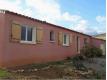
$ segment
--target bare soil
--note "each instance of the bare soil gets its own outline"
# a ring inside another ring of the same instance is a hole
[[[87,61],[81,61],[77,63],[81,63],[84,65],[80,67],[81,66],[77,65],[81,68],[79,69],[77,69],[76,66],[73,65],[72,60],[66,60],[62,61],[54,62],[43,64],[35,64],[27,65],[19,67],[11,68],[12,69],[7,69],[9,73],[10,73],[12,74],[7,77],[4,78],[7,79],[13,80],[17,79],[15,80],[19,79],[19,80],[21,79],[25,79],[29,80],[29,79],[31,80],[32,79],[36,80],[34,79],[38,80],[37,79],[39,80],[44,79],[64,79],[68,80],[75,79],[105,79],[106,74],[105,71],[106,70],[105,67],[105,59],[102,60],[102,58],[100,62],[101,63],[103,62],[103,64],[98,64],[100,63],[95,63],[93,62],[98,60],[96,58],[95,60],[91,62]],[[103,72],[98,72],[97,70],[99,70],[101,69],[104,69],[102,70],[104,71],[100,70]],[[94,66],[95,67],[98,69],[96,70],[95,70]],[[97,66],[98,66],[100,67],[97,68]],[[99,58],[98,61],[100,60]]]

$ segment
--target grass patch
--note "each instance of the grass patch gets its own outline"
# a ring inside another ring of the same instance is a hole
[[[0,69],[0,78],[5,78],[9,76],[11,74],[7,71],[2,69]]]

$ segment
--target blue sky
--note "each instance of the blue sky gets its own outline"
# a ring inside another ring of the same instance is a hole
[[[91,19],[98,15],[105,16],[105,11],[106,3],[105,5],[106,1],[104,0],[66,0],[68,1],[64,0],[61,0],[59,1],[62,7],[61,7],[63,11],[67,11],[71,13],[72,14],[77,14],[83,16],[88,19]]]
[[[106,28],[105,23],[105,21],[102,25],[100,24],[96,21],[96,17],[100,16],[105,17],[106,15],[106,0],[66,0],[68,1],[64,0],[59,0],[60,6],[61,4],[61,8],[63,11],[67,11],[71,14],[74,14],[82,16],[83,18],[89,21],[89,25],[91,26],[88,26],[92,28],[91,29],[96,26],[98,26],[96,28],[100,30],[101,26],[102,27],[102,31],[100,32],[100,31],[97,33],[102,33],[105,32],[105,26]],[[94,34],[97,32],[97,31],[93,32],[91,33]]]
[[[106,25],[105,21],[106,13],[105,8],[106,10],[106,0],[0,0],[0,9],[6,9],[12,11],[29,16],[35,18],[55,24],[60,25],[64,27],[78,31],[84,33],[88,34],[92,34],[92,35],[106,32]]]

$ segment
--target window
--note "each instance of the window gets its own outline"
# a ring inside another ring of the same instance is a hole
[[[36,30],[39,28],[35,27],[32,27],[24,25],[22,25],[16,22],[12,22],[11,29],[11,41],[23,43],[33,44],[37,43],[37,39],[40,39],[37,37],[39,37],[42,35],[39,33],[40,34],[36,33],[41,31]],[[37,36],[37,34],[38,34],[38,35]]]
[[[55,41],[55,38],[54,31],[50,31],[50,41]]]
[[[26,27],[22,27],[21,30],[21,40],[26,40]]]
[[[26,41],[32,41],[32,28],[30,27],[22,27],[21,32],[21,40]]]
[[[64,44],[67,44],[67,35],[64,34]]]
[[[69,46],[69,41],[70,43],[69,39],[71,38],[68,37],[71,37],[67,34],[63,34],[63,45],[65,46]]]
[[[34,29],[36,29],[31,27],[22,26],[21,29],[21,42],[35,42],[36,38],[35,39],[35,34],[33,33],[36,33]]]

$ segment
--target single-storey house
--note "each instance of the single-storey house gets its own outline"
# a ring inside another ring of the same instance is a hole
[[[13,12],[6,10],[0,10],[0,67],[10,67],[23,65],[27,64],[38,63],[42,63],[51,61],[55,61],[62,60],[66,58],[80,53],[80,49],[86,44],[89,43],[87,44],[93,45],[99,47],[106,42],[104,41],[106,40],[97,39],[91,36],[78,32],[72,30],[56,25],[49,23],[48,22],[39,20],[26,16]]]

